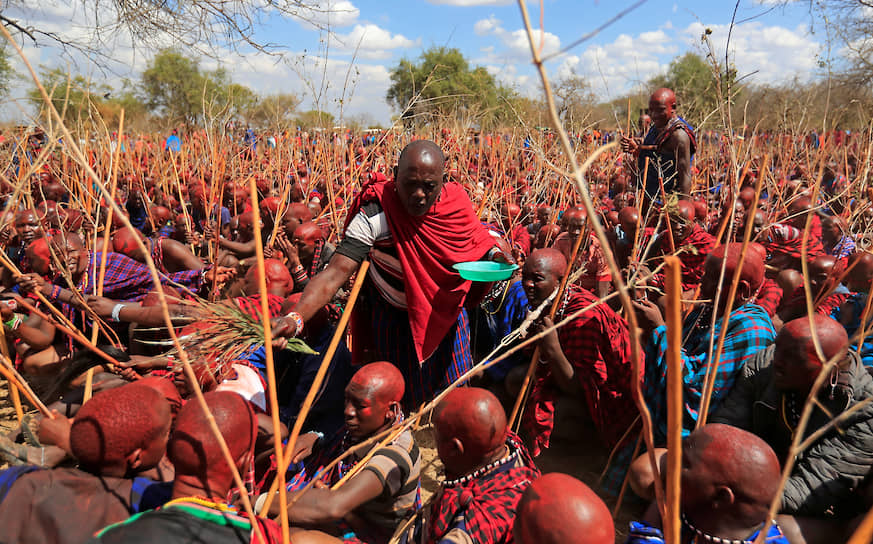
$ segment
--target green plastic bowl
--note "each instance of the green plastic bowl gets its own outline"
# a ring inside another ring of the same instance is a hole
[[[518,269],[518,265],[491,261],[471,261],[454,264],[453,268],[458,271],[460,275],[463,279],[477,282],[491,282],[505,280],[510,278],[515,270]]]

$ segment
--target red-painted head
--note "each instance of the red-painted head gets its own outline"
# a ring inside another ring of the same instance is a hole
[[[505,444],[507,428],[505,412],[498,399],[490,392],[484,389],[472,387],[465,387],[452,390],[436,408],[433,416],[434,432],[439,456],[445,466],[447,478],[457,478],[482,465],[484,461],[499,451]]]
[[[346,427],[351,438],[356,441],[360,441],[393,424],[400,415],[401,408],[400,403],[404,395],[405,383],[402,374],[392,363],[382,361],[367,364],[355,373],[345,389],[345,404],[344,415]]]

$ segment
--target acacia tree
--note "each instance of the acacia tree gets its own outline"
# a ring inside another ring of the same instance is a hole
[[[254,126],[262,128],[274,128],[280,131],[288,130],[295,125],[296,121],[294,114],[301,102],[300,97],[289,93],[278,93],[259,97],[255,103],[249,107],[245,114],[246,119]]]
[[[475,117],[483,124],[495,123],[508,118],[510,113],[505,100],[514,98],[515,94],[512,90],[500,85],[484,67],[471,67],[468,61],[458,49],[439,46],[424,51],[416,62],[403,58],[391,72],[390,77],[392,82],[385,99],[402,113],[405,120],[428,121],[436,117]]]
[[[721,99],[733,99],[727,96],[729,89],[735,89],[736,71],[729,67],[726,76],[723,72],[720,78],[716,76],[712,66],[699,55],[693,52],[688,52],[683,55],[672,60],[666,73],[653,78],[648,82],[651,90],[662,87],[672,88],[676,94],[682,116],[694,124],[701,125],[717,110]]]
[[[201,72],[198,60],[186,56],[174,49],[165,49],[154,56],[142,74],[141,87],[149,108],[172,123],[181,123],[192,125],[203,120],[205,116],[227,120],[242,117],[257,101],[257,95],[247,87],[232,81],[226,71],[220,68],[213,72]]]

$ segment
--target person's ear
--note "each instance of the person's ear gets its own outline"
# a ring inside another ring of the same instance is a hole
[[[737,294],[744,300],[749,300],[753,294],[750,283],[746,280],[741,279],[738,284],[737,290]]]
[[[137,448],[126,456],[126,463],[128,470],[133,471],[139,468],[142,464],[142,456],[143,452],[142,448]]]
[[[733,505],[736,498],[732,490],[726,486],[718,486],[715,491],[715,494],[713,498],[712,505],[714,509],[722,508],[723,509]]]
[[[453,438],[451,441],[452,448],[457,455],[463,455],[465,450],[463,443],[457,438]]]

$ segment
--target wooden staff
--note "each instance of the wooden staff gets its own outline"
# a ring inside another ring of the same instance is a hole
[[[104,231],[103,242],[99,270],[99,278],[96,285],[96,295],[102,298],[105,278],[111,227],[114,210],[110,205],[107,215],[106,225]],[[110,195],[114,202],[116,196],[117,184],[117,174],[121,145],[116,145],[112,166],[111,183]],[[91,399],[93,392],[93,379],[95,368],[92,367],[87,370],[83,400],[83,404]],[[91,343],[96,345],[99,330],[95,320],[92,331]],[[124,109],[122,108],[120,112],[119,125],[118,133],[120,138],[123,131],[124,121]]]
[[[18,388],[12,381],[7,381],[10,397],[12,400],[13,404],[19,424],[21,425],[24,415],[19,393]],[[0,323],[0,351],[5,358],[11,361],[4,326]]]
[[[682,311],[681,262],[677,256],[667,256],[665,260],[667,309],[666,321],[667,329],[667,398],[668,420],[667,430],[666,509],[668,516],[664,520],[665,544],[679,544],[681,531],[680,514],[680,492],[683,404],[683,367],[681,354],[682,344]]]
[[[364,260],[361,264],[356,276],[350,296],[324,357],[302,405],[288,440],[284,458],[278,460],[277,473],[282,474],[290,464],[297,440],[304,422],[319,390],[334,354],[341,340],[368,271],[370,264],[368,260]],[[279,477],[273,481],[262,509],[264,512],[268,511],[279,485]],[[285,495],[285,490],[282,486],[279,494]]]
[[[255,245],[259,278],[260,305],[264,330],[264,341],[268,391],[274,435],[274,444],[276,459],[283,459],[283,449],[280,429],[279,408],[276,386],[276,376],[272,346],[271,319],[268,296],[262,239],[259,233],[255,237]],[[289,527],[287,507],[287,498],[285,493],[280,493],[280,522],[282,533],[282,541],[287,542],[289,538]],[[260,215],[256,182],[253,176],[250,181],[250,192],[252,200],[252,210],[255,224],[260,225]],[[285,471],[279,471],[277,479],[281,489],[285,489]]]

